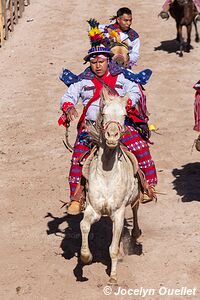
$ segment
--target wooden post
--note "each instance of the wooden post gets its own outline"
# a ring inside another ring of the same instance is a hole
[[[16,25],[18,22],[18,3],[17,5],[18,0],[14,0],[14,9],[15,23]]]
[[[9,6],[10,13],[10,17],[11,31],[14,31],[14,22],[13,7],[13,0],[10,0],[9,4],[10,8]]]
[[[19,18],[22,18],[22,1],[24,0],[18,0],[17,3],[18,1],[19,11]]]
[[[2,1],[0,0],[0,39],[1,47],[4,41],[4,37],[3,24],[3,14],[2,5]]]
[[[2,6],[3,16],[4,22],[5,34],[5,38],[7,41],[8,37],[8,30],[7,15],[6,4],[6,0],[2,0]]]
[[[22,12],[24,11],[24,0],[21,0]]]

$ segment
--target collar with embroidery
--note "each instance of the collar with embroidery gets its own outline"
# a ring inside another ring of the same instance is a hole
[[[120,75],[118,74],[123,74],[125,78],[133,82],[140,83],[138,84],[144,85],[147,83],[150,78],[152,74],[152,72],[150,69],[146,69],[138,73],[134,73],[130,70],[128,69],[122,68],[111,61],[109,64],[109,73],[113,76]],[[88,67],[80,74],[78,76],[71,72],[70,70],[64,69],[59,78],[62,81],[69,87],[70,85],[80,81],[84,79],[89,80],[93,80],[95,75],[92,71],[90,67]],[[196,90],[197,88],[194,87]]]
[[[127,34],[129,39],[131,40],[129,41],[132,41],[139,37],[138,33],[134,30],[131,28],[130,29],[124,32],[125,33]],[[116,31],[120,29],[119,25],[117,23],[111,24],[107,27],[113,30],[117,30]]]

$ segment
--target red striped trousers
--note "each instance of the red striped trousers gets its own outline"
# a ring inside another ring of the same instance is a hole
[[[149,185],[157,185],[157,176],[154,162],[152,159],[149,149],[148,143],[142,139],[136,130],[132,126],[128,126],[129,130],[123,136],[121,140],[122,144],[126,146],[130,152],[134,154],[138,160],[139,166],[144,173],[146,179]],[[71,195],[73,195],[77,185],[80,181],[82,173],[82,167],[79,163],[79,159],[82,155],[90,150],[78,136],[76,142],[74,146],[74,151],[72,156],[71,165],[69,176],[69,183],[70,187]]]

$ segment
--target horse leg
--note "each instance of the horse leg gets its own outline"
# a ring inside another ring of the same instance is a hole
[[[88,237],[90,230],[92,224],[96,222],[100,219],[101,215],[97,214],[94,210],[90,204],[86,207],[84,214],[84,217],[80,224],[80,226],[82,237],[81,255],[81,259],[84,264],[87,264],[91,262],[92,260],[92,255],[89,249],[88,238]]]
[[[133,223],[132,238],[136,241],[139,236],[141,235],[141,231],[138,224],[138,217],[137,213],[139,206],[139,202],[136,203],[138,204],[136,204],[132,207],[133,217]]]
[[[187,27],[187,40],[186,51],[189,52],[190,52],[191,44],[190,46],[191,42],[191,36],[192,24],[189,24]]]
[[[179,56],[182,57],[183,55],[183,43],[182,30],[182,26],[179,24],[177,24],[177,38],[180,44],[180,51]]]
[[[194,20],[193,22],[195,29],[195,42],[199,42],[200,41],[198,31],[197,25],[197,21]]]
[[[180,43],[179,29],[179,24],[177,23],[176,22],[177,34],[176,40]]]
[[[124,223],[125,209],[125,207],[123,206],[115,212],[112,218],[113,224],[113,235],[112,242],[109,248],[109,250],[111,261],[111,271],[109,283],[112,284],[117,284],[117,266],[119,250],[119,247],[121,235]]]

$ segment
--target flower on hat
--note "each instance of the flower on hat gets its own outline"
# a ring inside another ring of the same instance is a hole
[[[104,38],[104,34],[96,27],[94,28],[93,28],[90,30],[88,35],[89,35],[92,46],[99,46],[102,42],[102,41]]]
[[[103,44],[103,42],[105,38],[104,34],[98,27],[99,23],[94,19],[92,19],[92,18],[87,21],[89,23],[90,27],[90,29],[88,35],[90,39],[91,46],[94,47],[101,46],[99,45]]]
[[[113,55],[113,54],[110,50],[110,49],[107,45],[106,38],[103,31],[100,30],[98,26],[99,26],[99,24],[96,20],[91,18],[92,19],[87,20],[90,26],[90,31],[89,29],[88,35],[90,39],[91,48],[88,51],[88,55],[87,55],[84,57],[85,63],[89,61],[92,56],[94,57],[96,55],[104,55],[107,57],[111,58]]]

